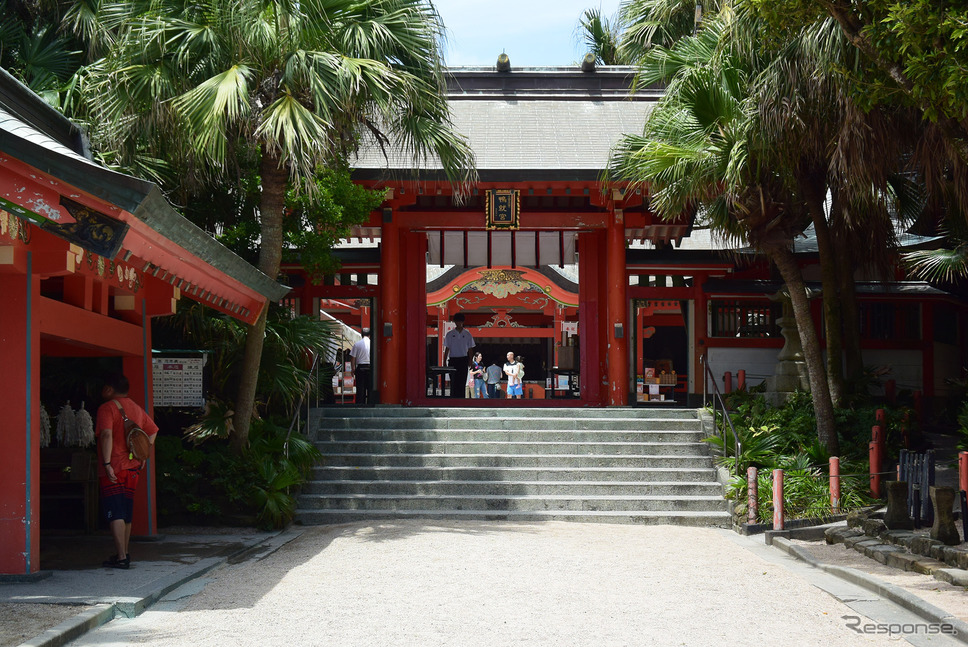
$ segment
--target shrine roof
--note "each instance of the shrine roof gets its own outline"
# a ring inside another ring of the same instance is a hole
[[[82,131],[0,67],[0,152],[130,214],[138,223],[133,223],[121,247],[130,249],[129,243],[138,245],[135,254],[175,274],[201,271],[213,278],[221,275],[270,300],[279,300],[288,292],[287,288],[273,281],[174,210],[157,186],[152,183],[113,171],[92,161]]]
[[[578,68],[528,68],[502,73],[489,68],[451,68],[448,72],[448,98],[456,130],[467,138],[476,157],[477,167],[482,179],[501,176],[528,176],[550,171],[563,175],[562,179],[597,178],[607,164],[610,149],[623,134],[640,132],[655,103],[663,95],[660,89],[646,87],[633,94],[629,90],[634,72],[631,67],[602,67],[593,72],[583,72]],[[364,143],[354,164],[359,177],[373,177],[383,173],[406,172],[416,166],[400,147],[388,147],[386,157],[374,141]],[[420,174],[439,172],[442,167],[437,159],[424,159],[419,162]]]

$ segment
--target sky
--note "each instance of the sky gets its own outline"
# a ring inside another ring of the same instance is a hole
[[[580,17],[589,8],[601,8],[603,15],[610,18],[617,12],[620,0],[515,0],[493,3],[480,0],[433,0],[446,28],[448,40],[445,51],[446,63],[450,66],[477,65],[494,65],[502,51],[508,54],[512,67],[539,66],[564,66],[576,64],[584,55],[576,33]]]

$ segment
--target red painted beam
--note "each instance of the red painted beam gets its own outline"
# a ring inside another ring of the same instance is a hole
[[[141,355],[143,351],[143,332],[141,327],[75,307],[68,304],[44,297],[38,297],[36,305],[36,322],[42,335],[65,340],[70,340],[89,347],[100,348],[113,354],[128,355]]]
[[[477,211],[463,211],[456,209],[445,211],[408,211],[394,212],[394,218],[399,217],[401,227],[416,229],[441,230],[463,230],[480,231],[485,230],[484,213]],[[522,230],[573,230],[606,229],[608,214],[602,212],[578,213],[574,212],[533,212],[521,214]]]

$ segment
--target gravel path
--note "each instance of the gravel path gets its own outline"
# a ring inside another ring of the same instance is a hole
[[[31,604],[0,604],[0,647],[13,647],[22,643],[50,628],[80,613],[90,607],[77,605]]]
[[[312,528],[264,560],[219,568],[202,591],[180,601],[160,603],[136,620],[116,620],[72,644],[79,645],[133,644],[204,647],[284,645],[405,646],[594,645],[897,645],[885,637],[869,637],[850,632],[841,616],[855,613],[781,566],[765,561],[729,540],[726,530],[675,527],[553,523],[521,524],[479,522],[440,523],[413,521]]]

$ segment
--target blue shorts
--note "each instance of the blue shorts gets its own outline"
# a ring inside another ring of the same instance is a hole
[[[523,385],[519,384],[508,385],[508,395],[514,396],[523,394],[522,386]]]
[[[112,482],[105,476],[100,476],[101,502],[101,513],[108,524],[115,520],[122,520],[126,523],[131,523],[133,517],[134,497],[139,478],[139,470],[122,470],[117,475],[117,481]]]

